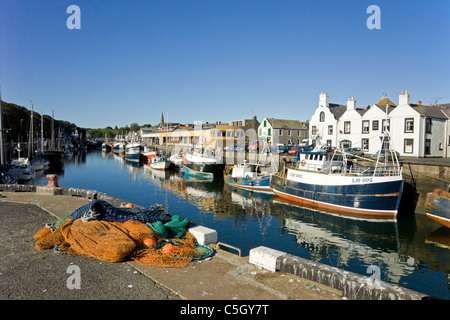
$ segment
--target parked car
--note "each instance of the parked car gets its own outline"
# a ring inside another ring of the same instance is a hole
[[[392,154],[389,150],[383,149],[382,149],[371,155],[372,158],[377,159],[379,154],[380,154],[380,159],[383,159],[385,156],[386,151],[388,154],[388,159],[391,160],[392,160]],[[392,151],[395,152],[397,159],[401,158],[400,157],[399,153],[396,151]]]
[[[360,148],[352,148],[348,147],[350,148],[345,148],[344,147],[343,152],[349,156],[354,156],[363,157],[364,155]]]
[[[248,149],[249,152],[256,152],[261,149],[264,145],[265,142],[262,140],[257,140],[253,141],[249,144]]]
[[[282,154],[280,153],[285,153],[287,150],[286,146],[283,144],[279,143],[279,144],[272,146],[271,145],[271,150],[272,152]]]
[[[288,154],[294,155],[297,154],[298,151],[302,150],[303,147],[297,146],[293,146],[288,150]]]
[[[226,151],[232,151],[236,150],[236,145],[231,145],[229,146],[225,146],[223,149]]]

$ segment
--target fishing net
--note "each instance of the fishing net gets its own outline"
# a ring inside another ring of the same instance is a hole
[[[73,255],[82,255],[110,262],[120,262],[129,258],[145,265],[160,267],[184,267],[189,261],[210,257],[213,253],[213,249],[206,246],[201,246],[197,244],[193,235],[186,231],[190,221],[176,216],[172,217],[164,212],[164,208],[158,204],[148,208],[117,208],[104,201],[97,200],[78,209],[72,213],[39,230],[34,236],[36,249],[41,250],[53,249]],[[148,239],[156,239],[153,246],[143,243]]]

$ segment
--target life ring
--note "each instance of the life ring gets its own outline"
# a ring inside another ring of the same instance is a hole
[[[301,166],[305,166],[306,165],[306,161],[307,160],[303,159],[301,161]]]

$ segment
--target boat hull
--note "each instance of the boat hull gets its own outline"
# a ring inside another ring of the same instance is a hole
[[[270,181],[270,175],[261,176],[256,178],[246,177],[233,177],[230,175],[224,175],[224,182],[234,187],[252,190],[257,191],[267,192],[271,192]]]
[[[125,153],[125,160],[135,162],[139,162],[140,160],[140,154],[138,153],[134,153],[128,154],[130,153]]]
[[[194,174],[198,175],[209,176],[217,177],[222,175],[224,170],[225,164],[210,163],[195,163],[191,162],[183,161],[182,166],[190,171],[190,174]]]
[[[450,193],[444,191],[439,189],[437,189],[430,193],[427,194],[425,206],[426,212],[427,217],[431,219],[448,228],[450,228]]]
[[[289,169],[286,177],[283,177],[278,174],[271,177],[271,186],[274,193],[278,196],[282,198],[315,207],[338,212],[369,216],[386,217],[395,217],[397,214],[401,196],[403,189],[404,181],[401,176],[383,177],[365,177],[337,176],[297,170]]]
[[[168,170],[170,166],[170,162],[166,161],[164,161],[160,162],[150,163],[150,167],[153,169],[158,170]]]

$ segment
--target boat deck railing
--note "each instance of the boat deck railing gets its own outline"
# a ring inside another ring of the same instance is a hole
[[[331,173],[336,174],[348,175],[353,176],[398,176],[402,174],[402,167],[392,166],[387,166],[369,167],[357,165],[352,165],[348,167],[342,166],[329,166],[323,167],[322,165],[314,164],[305,164],[304,166],[294,163],[286,164],[286,168],[290,168],[305,171],[327,174]]]

